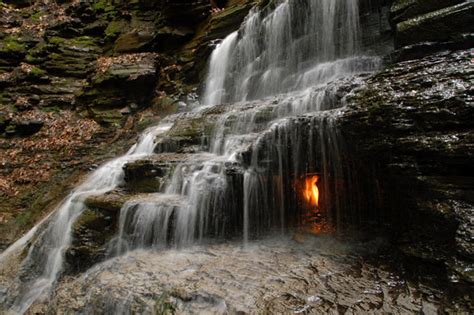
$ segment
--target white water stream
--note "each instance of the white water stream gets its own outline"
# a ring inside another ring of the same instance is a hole
[[[123,170],[124,164],[132,160],[137,159],[153,152],[154,146],[154,140],[157,135],[169,129],[170,125],[164,124],[150,129],[143,134],[138,142],[124,155],[105,164],[97,169],[64,200],[50,216],[42,221],[23,237],[12,245],[0,257],[0,264],[4,262],[13,252],[22,250],[27,243],[36,236],[32,244],[29,252],[23,263],[24,267],[30,266],[34,267],[35,275],[25,282],[20,280],[17,288],[18,292],[10,307],[10,312],[22,314],[29,308],[31,304],[43,295],[47,295],[62,271],[65,251],[71,243],[71,228],[73,224],[85,208],[84,199],[91,195],[98,195],[112,190],[122,183],[124,175]]]

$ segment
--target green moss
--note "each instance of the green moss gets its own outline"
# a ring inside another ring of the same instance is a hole
[[[22,213],[16,217],[15,216],[15,220],[18,225],[18,226],[23,227],[31,224],[32,222],[32,212],[27,211]],[[8,130],[8,127],[7,128]]]
[[[35,76],[42,76],[46,74],[46,72],[38,67],[34,66],[33,66],[30,73]]]
[[[7,132],[15,132],[16,126],[11,124],[10,125],[9,124],[5,130]]]
[[[46,54],[47,50],[47,46],[46,42],[42,41],[35,46],[31,49],[29,51],[29,55],[35,56],[42,55]]]
[[[29,54],[25,57],[25,59],[28,63],[33,64],[38,62],[38,59]]]
[[[105,0],[100,0],[98,1],[92,5],[92,9],[96,11],[105,10],[105,8],[107,5],[107,1]]]
[[[10,52],[14,52],[19,53],[26,51],[26,46],[22,43],[20,41],[18,37],[13,35],[11,35],[7,37],[2,41],[4,45],[6,51]]]
[[[105,31],[106,36],[110,38],[113,38],[117,36],[126,28],[128,24],[126,21],[122,20],[117,20],[119,21],[114,21],[110,22],[108,26]]]
[[[35,21],[39,21],[44,14],[41,12],[37,12],[33,14],[30,17],[31,20]]]
[[[65,42],[65,39],[60,37],[55,36],[48,38],[49,43],[59,45]]]
[[[113,4],[106,0],[99,0],[92,5],[92,9],[97,12],[109,12],[115,10],[115,8]]]
[[[83,46],[96,46],[96,43],[94,38],[89,36],[84,36],[76,37],[71,39],[67,39],[55,36],[50,38],[49,39],[49,43],[51,44],[63,46],[63,45],[70,46],[68,45]]]
[[[70,41],[72,44],[82,46],[96,46],[96,43],[94,38],[89,36],[82,36],[71,39]]]

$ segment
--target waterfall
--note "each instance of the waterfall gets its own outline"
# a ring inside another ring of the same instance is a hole
[[[116,254],[124,253],[131,249],[150,247],[159,248],[165,248],[170,242],[169,228],[174,212],[179,211],[180,203],[178,196],[157,194],[148,200],[131,201],[126,203],[121,211],[117,243],[115,246]]]
[[[204,104],[215,104],[224,98],[225,88],[224,83],[230,66],[229,57],[231,56],[233,48],[238,36],[238,32],[234,32],[224,39],[216,48],[211,55],[210,60],[211,67],[210,68],[207,77],[206,90],[204,94]]]
[[[218,104],[224,102],[233,102],[256,99],[275,94],[302,89],[329,81],[352,72],[360,60],[351,58],[359,51],[359,20],[358,1],[354,0],[341,1],[296,0],[292,1],[284,1],[269,13],[270,8],[263,10],[254,9],[249,15],[239,31],[228,36],[216,49],[212,55],[203,99],[205,104]]]
[[[31,246],[27,256],[22,263],[20,274],[14,287],[10,288],[10,300],[10,312],[23,314],[35,300],[43,296],[49,294],[50,290],[62,272],[64,260],[64,253],[71,243],[71,229],[73,224],[85,209],[84,201],[86,197],[105,193],[112,190],[123,182],[123,167],[127,162],[141,157],[152,152],[154,148],[154,140],[157,135],[169,129],[170,125],[164,124],[146,131],[141,137],[139,142],[132,147],[126,154],[105,164],[96,170],[65,199],[49,217],[42,221],[29,232],[26,236],[15,243],[0,256],[0,262],[4,262],[15,251],[23,250],[28,241],[36,237]]]
[[[293,222],[298,206],[293,185],[302,174],[318,170],[325,173],[321,181],[327,188],[322,199],[327,210],[327,220],[337,224],[342,205],[338,201],[347,189],[333,179],[346,176],[347,170],[341,166],[340,157],[344,146],[334,125],[336,110],[345,103],[337,93],[338,84],[328,84],[332,81],[375,70],[379,65],[379,58],[360,54],[358,0],[323,1],[319,0],[282,1],[276,8],[253,9],[239,30],[226,37],[211,54],[203,98],[204,106],[194,111],[192,116],[206,119],[206,111],[215,104],[228,103],[215,124],[209,142],[208,153],[200,153],[176,166],[166,186],[154,201],[140,201],[125,205],[121,210],[119,239],[115,249],[120,253],[130,249],[146,247],[160,248],[170,244],[180,247],[203,241],[207,237],[223,237],[240,233],[245,245],[252,238],[270,231],[284,232]],[[180,202],[165,202],[170,196],[180,196]],[[157,152],[168,152],[169,148],[163,145]]]
[[[363,55],[359,43],[360,34],[358,0],[286,0],[262,9],[253,9],[239,30],[231,34],[220,43],[211,55],[208,73],[202,98],[204,106],[174,120],[196,118],[205,121],[213,105],[228,103],[224,108],[220,108],[207,144],[195,145],[186,159],[174,167],[164,187],[145,198],[132,199],[124,204],[120,212],[118,233],[109,246],[111,256],[139,248],[163,248],[167,246],[182,247],[211,238],[240,237],[246,244],[252,239],[268,232],[284,233],[287,228],[298,225],[302,215],[295,186],[304,174],[317,173],[325,189],[322,195],[322,216],[331,223],[339,224],[341,208],[341,196],[350,189],[349,184],[339,182],[341,178],[347,178],[348,169],[342,166],[341,157],[344,147],[335,124],[339,109],[344,105],[344,96],[338,95],[338,80],[357,81],[356,75],[373,71],[379,66],[379,58]],[[138,142],[125,155],[103,165],[69,195],[53,213],[3,254],[0,261],[32,241],[29,252],[22,264],[20,276],[8,293],[10,311],[23,314],[34,301],[48,294],[64,268],[64,253],[70,244],[72,225],[85,209],[84,202],[86,197],[110,192],[124,182],[123,166],[130,161],[174,150],[178,146],[166,144],[155,145],[157,138],[165,139],[172,127],[168,122],[146,131]]]

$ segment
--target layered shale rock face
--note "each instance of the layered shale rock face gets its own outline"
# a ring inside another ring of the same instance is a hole
[[[472,1],[308,1],[228,1],[225,10],[209,15],[209,1],[133,1],[126,4],[103,0],[94,2],[16,3],[18,9],[3,5],[5,30],[1,47],[5,110],[15,113],[56,108],[75,108],[101,125],[118,126],[146,108],[160,115],[186,107],[198,97],[191,94],[202,90],[202,106],[164,117],[158,125],[147,129],[127,153],[102,165],[71,192],[48,218],[0,256],[6,270],[0,273],[2,307],[15,312],[165,312],[176,307],[181,311],[252,312],[257,308],[278,312],[428,312],[472,309],[472,289],[474,253],[474,173],[472,61]],[[45,127],[40,120],[14,123],[12,118],[0,127],[10,136],[28,136]],[[322,238],[320,233],[372,239],[380,234],[390,242],[340,243]],[[261,240],[273,234],[289,240]],[[25,24],[23,15],[39,22]],[[423,273],[412,278],[418,267]],[[207,77],[202,74],[209,62]]]
[[[341,120],[341,129],[353,145],[352,152],[362,165],[373,165],[377,174],[373,184],[379,186],[383,209],[381,219],[387,223],[387,229],[394,231],[394,241],[404,253],[411,257],[446,267],[454,281],[474,281],[473,267],[474,211],[474,175],[471,163],[474,154],[473,121],[473,51],[463,49],[472,45],[472,22],[474,3],[459,1],[395,1],[391,11],[392,23],[395,27],[395,34],[397,49],[391,56],[396,60],[404,60],[387,65],[386,69],[368,79],[365,85],[356,92]]]
[[[398,0],[393,3],[390,13],[390,17],[396,34],[395,39],[396,46],[399,50],[395,56],[400,60],[405,60],[420,57],[438,51],[445,49],[466,49],[474,46],[474,41],[473,37],[474,27],[471,22],[474,16],[474,9],[472,1],[456,0],[436,1],[438,0]]]
[[[13,0],[1,5],[2,15],[0,22],[0,84],[2,91],[0,102],[2,111],[11,112],[15,110],[69,108],[87,109],[89,115],[102,123],[120,123],[125,106],[131,107],[131,111],[156,103],[159,108],[165,92],[174,96],[173,102],[191,92],[191,88],[181,81],[196,83],[205,67],[205,61],[212,48],[212,41],[223,37],[238,27],[255,1],[229,1],[226,11],[210,16],[210,1],[144,1],[124,2],[103,0],[89,2],[81,1],[63,1],[59,4],[40,1],[17,2]]]
[[[472,56],[469,50],[443,52],[418,59],[392,64],[385,70],[370,78],[351,100],[341,122],[341,128],[354,145],[353,152],[361,164],[374,166],[377,174],[375,184],[379,185],[383,208],[381,215],[388,228],[396,231],[396,241],[405,253],[412,256],[447,265],[459,277],[470,282],[474,281],[471,269],[474,227],[472,221],[474,209],[473,199],[474,175],[471,163],[474,153],[474,139],[472,134],[474,113],[472,102]]]
[[[390,8],[389,2],[374,6],[370,1],[361,1],[361,21],[364,30],[362,40],[365,49],[373,53],[387,53],[393,45],[394,34],[397,49],[387,56],[387,68],[362,83],[337,85],[338,102],[358,84],[356,91],[347,101],[348,105],[337,124],[348,146],[340,161],[360,171],[361,177],[352,180],[363,182],[366,187],[358,192],[368,211],[358,213],[357,225],[383,224],[391,235],[396,235],[395,244],[410,257],[447,267],[454,280],[473,281],[472,269],[473,209],[472,201],[473,185],[471,161],[473,153],[472,122],[472,56],[470,51],[461,49],[471,44],[470,28],[459,28],[458,20],[471,16],[473,3],[426,1],[395,1]],[[167,107],[174,102],[168,96],[154,95],[143,83],[155,80],[162,90],[173,94],[178,82],[197,82],[211,48],[210,43],[226,34],[241,21],[251,6],[250,2],[230,1],[228,10],[212,16],[193,33],[179,32],[183,39],[180,61],[181,71],[175,70],[174,84],[160,66],[170,61],[167,51],[178,51],[176,47],[160,47],[156,40],[171,28],[167,26],[155,36],[117,34],[112,49],[117,56],[97,60],[101,66],[91,76],[88,85],[77,99],[84,104],[93,104],[91,111],[101,111],[119,107],[129,101],[128,111],[151,98],[158,100],[157,106]],[[106,195],[87,198],[87,209],[73,227],[73,243],[66,256],[72,272],[83,270],[111,254],[108,246],[118,232],[120,211],[125,205],[149,198],[151,193],[159,191],[178,165],[185,164],[190,155],[206,148],[207,142],[214,134],[217,122],[229,109],[217,106],[199,115],[185,115],[177,119],[169,132],[157,138],[156,155],[124,165],[125,185]],[[232,179],[236,200],[243,197],[243,169],[229,165],[225,171]],[[306,128],[321,128],[302,118],[294,126],[305,138],[309,132]],[[232,235],[241,230],[241,219],[238,214],[228,217],[236,226],[225,233]],[[448,25],[452,29],[433,38],[431,31],[437,25]],[[181,16],[173,16],[170,8],[168,22],[175,26],[172,36],[176,36],[176,23],[184,23]],[[260,102],[247,105],[253,107],[271,108],[274,104]],[[263,109],[257,118],[263,122],[270,119]],[[354,215],[342,213],[342,220],[352,221]],[[181,7],[185,3],[173,3],[169,8]],[[161,74],[168,79],[160,82]]]

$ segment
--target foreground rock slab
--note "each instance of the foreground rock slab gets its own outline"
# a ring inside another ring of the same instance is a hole
[[[133,252],[98,265],[79,277],[63,281],[49,307],[37,305],[36,310],[45,309],[51,313],[130,313],[153,314],[172,309],[179,314],[205,313],[209,314],[240,313],[257,313],[263,310],[273,313],[364,313],[368,312],[405,313],[421,312],[431,314],[441,311],[465,310],[472,306],[468,295],[464,300],[452,299],[443,291],[408,280],[407,276],[377,262],[380,255],[376,252],[383,243],[375,241],[364,244],[342,243],[330,238],[300,235],[297,242],[290,239],[270,239],[254,243],[243,249],[241,243],[214,245],[207,247],[197,247],[179,251],[169,250],[160,252],[146,251]]]

